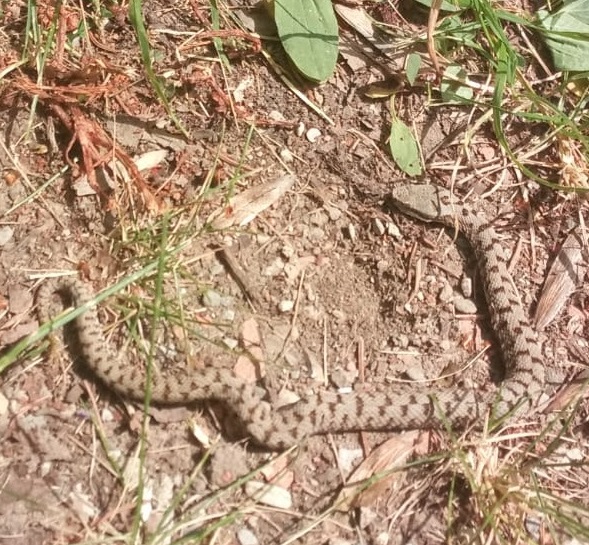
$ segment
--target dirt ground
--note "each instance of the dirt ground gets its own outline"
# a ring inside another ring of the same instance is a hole
[[[4,353],[39,327],[33,294],[45,277],[63,273],[79,275],[98,292],[164,258],[164,315],[154,320],[155,274],[146,274],[105,301],[100,312],[109,341],[130,365],[140,365],[152,346],[161,365],[194,365],[210,352],[238,367],[242,364],[201,339],[221,340],[230,346],[259,335],[265,373],[275,380],[285,403],[307,390],[360,387],[362,382],[426,381],[461,371],[440,381],[462,389],[500,380],[501,370],[469,246],[446,230],[412,220],[387,207],[386,194],[405,177],[392,165],[385,142],[390,120],[388,102],[368,100],[356,90],[378,74],[374,69],[353,70],[342,60],[331,80],[306,92],[334,122],[326,122],[289,91],[260,54],[239,49],[223,73],[210,42],[190,42],[209,14],[203,4],[152,1],[143,7],[156,58],[155,70],[165,75],[175,113],[191,137],[184,140],[150,90],[131,27],[122,7],[96,35],[101,46],[61,65],[62,73],[46,74],[52,92],[40,93],[33,113],[35,69],[25,64],[3,82],[0,212],[0,344]],[[277,457],[261,474],[255,470],[276,456],[247,442],[222,404],[150,409],[146,425],[141,406],[117,397],[90,375],[72,349],[60,347],[56,358],[47,358],[46,343],[33,345],[3,373],[0,390],[0,468],[0,544],[181,542],[241,543],[420,544],[469,541],[484,524],[481,516],[500,504],[500,484],[524,487],[508,466],[548,456],[534,474],[541,485],[587,510],[587,405],[581,403],[556,448],[545,414],[494,439],[477,432],[465,439],[432,432],[342,434],[310,438],[300,450]],[[406,89],[396,96],[396,114],[415,126],[427,164],[427,179],[448,187],[492,220],[505,246],[514,252],[510,265],[525,308],[532,312],[550,263],[572,224],[586,213],[586,204],[522,179],[503,154],[487,122],[464,149],[462,129],[472,113],[461,107],[432,107],[424,90]],[[392,437],[391,450],[416,442],[420,461],[389,480],[370,498],[339,510],[332,508],[352,471],[379,444]],[[576,290],[554,322],[542,333],[547,366],[567,377],[585,365],[588,306],[582,290]],[[117,174],[109,198],[100,198],[84,180],[84,142],[78,139],[65,155],[74,131],[85,131],[101,157],[114,155],[94,127],[101,126],[130,157],[159,154],[142,174],[148,189]],[[286,184],[293,175],[294,183],[244,227],[203,228],[210,213],[232,214],[227,198],[266,184]],[[564,542],[567,534],[549,524],[544,512],[501,506],[514,525],[513,541]],[[0,46],[5,64],[18,57],[27,6],[17,2],[7,13]],[[56,92],[78,84],[74,70],[110,76],[101,94]],[[256,502],[253,491],[281,471],[271,499]],[[532,137],[527,126],[511,126],[513,146]],[[555,474],[546,470],[549,457],[562,466]],[[465,363],[488,346],[481,359],[464,368]],[[311,142],[306,131],[317,127],[321,134]],[[52,17],[48,6],[41,3],[39,16]],[[256,375],[247,365],[235,372]],[[72,18],[78,8],[65,3]],[[215,444],[207,449],[203,434]],[[146,211],[146,201],[159,209]]]

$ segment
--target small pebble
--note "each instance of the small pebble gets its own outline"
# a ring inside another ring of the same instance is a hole
[[[338,220],[342,217],[342,211],[338,208],[329,206],[328,208],[326,205],[326,209],[330,220],[334,222]]]
[[[381,274],[387,271],[391,266],[390,262],[386,259],[382,259],[377,262],[377,269],[380,274]]]
[[[221,299],[221,306],[226,307],[234,307],[235,305],[235,301],[233,297],[231,296],[222,296]]]
[[[363,450],[359,448],[358,449],[340,448],[338,451],[338,460],[342,471],[346,474],[350,473],[354,467],[357,460],[361,459],[363,455]]]
[[[465,298],[457,294],[453,300],[453,304],[456,312],[463,314],[477,314],[477,308],[473,301]]]
[[[315,241],[321,240],[325,237],[325,233],[321,228],[317,227],[314,227],[309,230],[308,235],[310,240]]]
[[[276,110],[273,110],[268,113],[269,118],[275,121],[286,121],[284,115],[280,112]]]
[[[19,174],[16,170],[12,169],[8,169],[4,171],[3,176],[3,180],[6,185],[10,187],[11,186],[15,185],[20,179],[20,175]]]
[[[448,352],[452,349],[453,343],[451,343],[449,339],[442,339],[440,342],[440,347],[443,353]]]
[[[300,137],[305,133],[305,128],[306,130],[305,124],[302,122],[300,122],[297,126],[296,131],[296,135]]]
[[[377,235],[380,236],[384,235],[386,231],[385,232],[385,227],[381,220],[377,218],[374,218],[372,224],[374,230]]]
[[[242,445],[234,444],[224,444],[217,446],[211,454],[209,461],[209,477],[212,483],[218,486],[226,486],[248,473],[251,469],[248,463],[247,454]]]
[[[141,519],[144,523],[148,521],[153,511],[153,489],[149,486],[143,487],[142,502],[140,512]]]
[[[284,406],[292,405],[297,402],[301,400],[300,396],[294,392],[290,390],[282,389],[278,394],[276,398],[276,407],[277,409]]]
[[[259,545],[259,542],[256,536],[252,531],[247,528],[242,528],[237,531],[237,538],[240,544],[241,545]]]
[[[301,269],[299,265],[296,263],[291,262],[286,264],[284,268],[284,272],[287,280],[290,285],[297,279]]]
[[[387,222],[387,233],[388,235],[393,237],[394,238],[401,239],[402,237],[401,233],[398,227],[395,223],[391,222]]]
[[[96,192],[89,182],[85,175],[74,182],[71,186],[75,192],[76,196],[83,197],[96,194]]]
[[[346,389],[350,387],[354,380],[354,374],[343,370],[341,368],[337,368],[332,371],[330,377],[331,381],[338,389],[338,391],[342,389]]]
[[[40,477],[43,478],[47,477],[51,471],[53,471],[54,464],[50,462],[43,462],[40,467]]]
[[[270,241],[272,237],[264,233],[257,233],[255,236],[256,243],[261,246],[265,245],[266,244]]]
[[[110,409],[106,408],[104,409],[103,409],[101,413],[102,415],[102,420],[105,422],[113,422],[115,421],[115,417],[113,413]]]
[[[235,350],[239,346],[239,342],[237,339],[228,337],[223,337],[222,342],[223,340],[223,343],[227,348],[231,350]]]
[[[245,487],[245,491],[247,495],[256,501],[263,504],[282,509],[292,509],[292,496],[289,491],[281,487],[276,486],[257,481],[247,481]]]
[[[307,305],[303,307],[303,311],[305,316],[312,321],[317,322],[323,318],[323,312],[314,305]]]
[[[471,298],[473,294],[472,283],[472,278],[469,277],[465,275],[463,275],[460,285],[462,294],[467,298]]]
[[[296,252],[293,246],[288,245],[284,245],[281,249],[281,253],[284,258],[288,259],[292,258],[295,254]]]
[[[440,292],[438,297],[440,302],[443,303],[447,303],[453,300],[454,294],[452,287],[447,283],[445,282]]]
[[[318,211],[313,214],[312,214],[310,218],[310,222],[314,225],[318,226],[322,226],[326,225],[329,221],[329,217],[325,212],[321,211]]]
[[[422,381],[427,380],[423,369],[420,363],[414,360],[414,363],[405,369],[405,373],[410,380],[415,381]]]
[[[567,460],[571,463],[582,463],[585,458],[583,452],[578,448],[569,448],[567,449],[566,450],[566,454]]]
[[[405,349],[408,348],[409,344],[409,338],[407,335],[403,334],[399,334],[397,337],[396,341],[396,345],[401,348]]]
[[[230,323],[234,321],[236,313],[234,309],[227,308],[222,311],[222,312],[220,316],[220,319],[224,322]]]
[[[306,132],[306,137],[309,142],[314,143],[318,140],[321,135],[321,131],[317,128],[311,128]]]
[[[348,237],[349,235],[350,240],[354,241],[356,238],[356,229],[353,224],[349,223],[347,227]]]
[[[291,312],[294,307],[294,301],[290,300],[281,300],[278,306],[280,312],[285,313]]]
[[[220,263],[218,262],[214,262],[209,269],[210,275],[215,276],[224,275],[226,271],[225,272],[225,267]]]
[[[8,291],[9,307],[11,312],[14,314],[20,314],[29,310],[33,304],[33,298],[29,291],[18,285],[8,285]]]
[[[11,227],[7,226],[2,226],[4,227],[0,227],[0,246],[3,246],[8,243],[11,239],[14,233],[14,231]]]
[[[276,276],[284,271],[285,264],[283,260],[277,257],[273,262],[263,269],[262,274],[265,277],[272,277]]]
[[[280,156],[283,161],[287,163],[291,163],[294,161],[294,157],[291,151],[286,148],[283,148],[280,152]]]
[[[339,309],[334,309],[331,313],[337,321],[342,322],[347,319],[346,318],[346,314],[343,310]]]
[[[528,515],[525,520],[525,525],[526,529],[531,536],[533,540],[538,541],[540,540],[540,533],[541,525],[539,519],[535,517]]]
[[[210,289],[203,294],[203,304],[207,307],[217,307],[221,306],[222,302],[222,296],[214,290]]]
[[[375,544],[378,545],[388,545],[390,541],[389,540],[390,537],[388,532],[381,532],[376,536],[375,540]]]
[[[291,349],[286,351],[284,355],[284,358],[286,362],[291,368],[298,369],[303,365],[303,355],[298,352]]]
[[[359,526],[362,528],[366,528],[369,524],[373,522],[378,518],[378,514],[374,510],[370,508],[362,505],[359,509],[358,520],[359,518]]]
[[[190,421],[190,427],[193,437],[197,440],[200,445],[206,449],[209,449],[211,446],[211,441],[208,433],[199,423],[195,421]]]

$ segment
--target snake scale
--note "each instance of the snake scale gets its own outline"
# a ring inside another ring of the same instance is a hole
[[[476,255],[491,321],[506,367],[506,376],[498,389],[466,390],[451,388],[421,391],[409,386],[378,386],[374,390],[342,394],[324,391],[304,397],[291,405],[276,408],[267,400],[266,391],[257,384],[246,383],[227,368],[209,366],[195,374],[181,369],[173,374],[151,374],[151,400],[162,405],[217,399],[231,407],[256,443],[269,449],[280,450],[295,444],[312,434],[361,430],[397,430],[406,429],[481,426],[490,410],[493,419],[525,415],[536,404],[544,385],[544,370],[540,345],[522,307],[506,265],[507,259],[494,230],[482,216],[454,203],[450,191],[437,186],[404,184],[396,186],[391,195],[393,204],[404,214],[426,221],[437,222],[450,227],[457,226],[470,243]],[[56,291],[65,294],[75,306],[90,306],[87,311],[78,316],[75,324],[85,362],[99,379],[111,389],[128,398],[143,401],[146,389],[146,375],[126,363],[105,341],[95,307],[89,305],[93,293],[80,281],[65,277],[45,283],[38,292],[37,301],[41,321],[49,320],[50,301]]]

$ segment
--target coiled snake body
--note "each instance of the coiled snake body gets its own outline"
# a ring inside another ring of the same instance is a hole
[[[322,392],[307,396],[293,404],[276,409],[266,398],[265,391],[259,385],[247,383],[237,377],[227,368],[208,367],[194,375],[182,370],[173,374],[151,374],[151,400],[164,405],[215,399],[221,400],[232,408],[256,442],[267,448],[277,450],[286,448],[313,434],[359,430],[392,430],[426,428],[481,426],[489,410],[494,419],[526,414],[538,399],[544,386],[544,371],[540,347],[516,293],[506,265],[507,259],[494,231],[484,219],[467,208],[453,203],[451,192],[433,185],[399,185],[392,192],[392,201],[401,212],[425,221],[438,222],[450,227],[457,225],[472,246],[477,258],[493,328],[500,346],[506,367],[506,377],[498,390],[465,391],[454,388],[420,391],[408,386],[379,386],[375,390],[345,394]],[[144,400],[146,388],[146,375],[125,363],[105,341],[95,308],[90,308],[76,319],[76,327],[86,364],[109,388],[131,399]],[[65,292],[76,306],[88,305],[93,296],[82,282],[67,277],[44,284],[37,295],[40,320],[48,320],[49,300],[55,292]]]

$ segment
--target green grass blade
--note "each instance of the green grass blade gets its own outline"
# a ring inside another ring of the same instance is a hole
[[[142,60],[147,78],[154,90],[158,98],[175,125],[182,133],[186,138],[190,136],[175,114],[170,104],[162,82],[156,75],[153,69],[149,40],[142,16],[142,7],[141,0],[131,0],[129,4],[129,17],[137,38]]]

